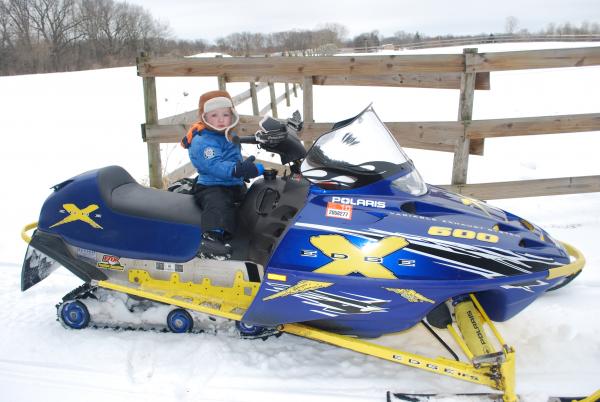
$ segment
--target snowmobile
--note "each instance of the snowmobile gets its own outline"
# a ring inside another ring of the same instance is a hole
[[[503,390],[503,401],[515,401],[514,351],[502,338],[492,322],[509,320],[546,292],[564,286],[580,273],[586,260],[576,248],[553,238],[539,226],[487,203],[426,184],[411,161],[370,105],[356,116],[337,123],[306,151],[298,134],[303,124],[297,111],[287,122],[266,118],[255,135],[237,138],[280,156],[285,173],[269,170],[252,183],[238,211],[238,229],[233,238],[231,255],[215,255],[203,250],[200,223],[202,215],[191,195],[143,187],[121,167],[111,166],[85,172],[54,186],[42,208],[38,222],[27,226],[22,233],[29,245],[23,266],[21,287],[24,292],[47,277],[60,264],[84,281],[84,285],[68,294],[58,306],[58,320],[67,327],[78,329],[97,323],[87,306],[91,300],[99,300],[98,289],[172,306],[164,325],[174,333],[194,330],[193,312],[233,320],[243,337],[264,337],[285,332],[317,340],[414,367]],[[412,328],[419,323],[448,331],[458,345],[463,361],[451,350],[454,359],[427,357],[379,345],[367,339]]]

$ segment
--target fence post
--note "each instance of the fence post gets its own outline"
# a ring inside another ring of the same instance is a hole
[[[288,107],[291,105],[290,100],[290,95],[289,84],[287,81],[285,84],[285,92],[286,106]]]
[[[304,122],[310,123],[314,122],[313,113],[313,76],[305,76],[303,82],[303,114]]]
[[[456,149],[454,155],[452,178],[451,182],[453,185],[462,184],[466,184],[468,168],[468,162],[470,145],[470,141],[467,135],[467,128],[472,119],[476,73],[471,72],[467,72],[467,67],[473,63],[477,53],[477,48],[467,48],[463,50],[465,71],[461,74],[460,95],[458,118],[463,124],[463,134],[461,138],[457,140]]]
[[[143,77],[144,102],[146,125],[152,125],[157,124],[158,120],[157,105],[156,88],[155,77]],[[147,143],[149,175],[149,183],[151,187],[154,187],[159,189],[163,187],[162,176],[162,166],[160,150],[160,143]],[[150,58],[147,52],[141,52],[138,61],[137,65],[144,63]]]
[[[226,83],[225,78],[223,75],[219,75],[218,78],[218,86],[219,90],[226,91]]]
[[[270,100],[272,115],[273,119],[278,117],[277,108],[277,102],[275,92],[275,87],[273,82],[269,82],[268,84],[270,92]]]
[[[259,115],[259,111],[257,95],[256,83],[254,81],[250,82],[250,89],[252,104],[253,116],[258,116]]]
[[[220,75],[216,78],[218,78],[218,86],[219,90],[226,91],[226,80],[224,75]],[[222,58],[224,56],[220,55],[217,55],[214,57],[218,58]]]
[[[303,117],[305,123],[314,123],[313,110],[313,76],[305,76],[303,82]],[[303,141],[305,148],[308,149],[313,145],[314,141]]]

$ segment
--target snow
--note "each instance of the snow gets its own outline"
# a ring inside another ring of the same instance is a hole
[[[133,67],[0,78],[0,131],[3,135],[0,164],[3,179],[0,248],[0,268],[4,276],[0,284],[0,401],[106,401],[144,400],[149,401],[383,401],[387,390],[409,392],[487,392],[487,388],[431,374],[290,335],[263,341],[240,341],[226,324],[216,335],[100,330],[68,331],[55,321],[55,304],[81,281],[62,268],[24,294],[19,291],[21,262],[26,248],[18,233],[25,224],[34,221],[51,186],[83,171],[112,164],[124,166],[138,181],[147,182],[146,147],[140,136],[140,123],[144,122],[142,84]],[[497,325],[504,337],[517,350],[517,392],[533,402],[551,394],[584,395],[593,393],[600,385],[600,303],[600,252],[596,235],[600,232],[600,193],[491,201],[496,205],[541,225],[554,236],[578,247],[587,258],[586,269],[570,286],[542,297],[514,319]],[[476,92],[474,119],[598,112],[600,101],[600,66],[568,69],[503,72],[491,74],[492,90]],[[485,157],[471,156],[468,182],[514,180],[600,174],[600,136],[597,132],[486,140]],[[334,121],[352,116],[371,102],[384,121],[455,120],[458,107],[458,91],[402,88],[324,87],[314,87],[316,121]],[[218,87],[216,78],[158,78],[159,118],[194,109],[201,92]],[[406,149],[428,183],[449,183],[453,156],[445,153]],[[407,332],[378,339],[380,343],[432,356],[448,356],[420,326]],[[547,44],[517,44],[472,45],[482,51],[495,51],[584,46],[591,43]],[[174,143],[162,146],[165,171],[171,171],[188,159]],[[292,99],[292,107],[279,106],[279,115],[285,117],[301,107],[301,96]],[[461,53],[462,47],[405,52],[411,54],[427,52]],[[227,85],[233,95],[248,89],[247,83]],[[239,106],[240,113],[251,114],[251,105],[247,102]],[[260,106],[266,105],[269,91],[260,92]],[[149,312],[148,321],[157,320],[160,312]],[[281,93],[284,84],[277,84],[277,92]]]
[[[227,54],[216,52],[203,52],[205,53],[200,53],[189,56],[186,56],[186,57],[203,58],[224,57],[232,57],[232,56]]]

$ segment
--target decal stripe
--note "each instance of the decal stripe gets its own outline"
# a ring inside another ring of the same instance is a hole
[[[395,232],[388,232],[371,228],[366,231],[341,228],[332,226],[298,222],[294,224],[300,227],[350,235],[370,240],[392,236],[403,237],[409,241],[405,250],[434,259],[440,265],[476,274],[488,278],[535,272],[546,270],[551,266],[561,266],[562,264],[550,258],[537,256],[527,253],[520,253],[495,247],[489,247],[473,246],[440,239],[436,239]]]
[[[272,280],[283,281],[284,283],[287,279],[286,275],[282,275],[278,274],[268,273],[267,275],[267,279]]]

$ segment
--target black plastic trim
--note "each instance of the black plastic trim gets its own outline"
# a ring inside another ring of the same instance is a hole
[[[96,267],[92,265],[72,257],[63,239],[59,236],[50,234],[37,230],[32,237],[29,245],[50,257],[73,273],[79,278],[85,282],[89,282],[92,280],[105,280],[109,278]]]

